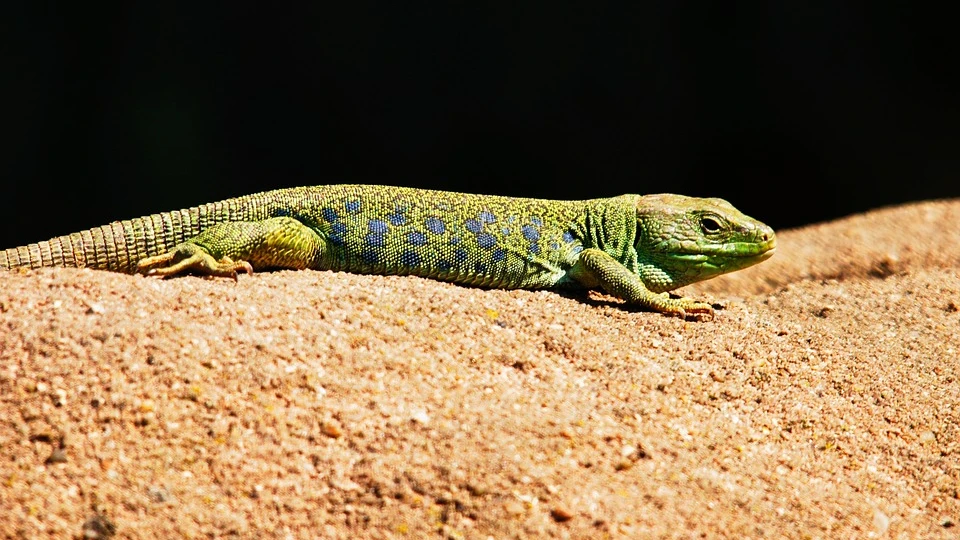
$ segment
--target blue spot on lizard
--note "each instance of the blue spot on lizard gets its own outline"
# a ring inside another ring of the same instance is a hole
[[[410,231],[407,236],[407,240],[411,245],[420,246],[426,245],[428,241],[426,235],[421,232],[417,231]]]
[[[371,219],[368,223],[368,229],[371,233],[378,234],[385,234],[388,229],[388,225],[384,221],[380,220],[375,220]]]
[[[401,255],[400,261],[403,265],[410,266],[415,266],[419,265],[421,261],[421,257],[417,252],[406,250]]]
[[[403,226],[406,222],[406,218],[404,214],[402,209],[397,209],[396,211],[388,215],[388,221],[395,226]]]
[[[481,233],[477,235],[478,244],[481,248],[488,249],[494,247],[496,244],[496,238],[492,235],[488,233]]]
[[[443,234],[445,231],[445,225],[441,219],[434,217],[430,217],[425,220],[425,226],[428,231],[434,234]]]
[[[385,243],[385,239],[384,234],[370,233],[365,236],[365,245],[372,247],[383,247]]]

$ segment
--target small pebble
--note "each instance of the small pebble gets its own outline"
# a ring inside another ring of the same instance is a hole
[[[56,448],[45,461],[46,464],[50,464],[63,463],[67,462],[67,456],[65,451],[61,448]]]
[[[574,515],[569,509],[564,506],[556,506],[551,509],[551,517],[558,522],[564,522],[568,521],[574,517]]]
[[[94,540],[105,540],[113,537],[116,533],[116,526],[111,520],[101,513],[97,513],[86,521],[83,525],[83,538]]]
[[[504,504],[504,509],[508,514],[516,516],[525,513],[525,508],[523,504],[517,501],[511,501]]]
[[[328,421],[323,423],[322,432],[326,435],[333,438],[340,438],[343,434],[342,428],[340,426],[336,421]]]

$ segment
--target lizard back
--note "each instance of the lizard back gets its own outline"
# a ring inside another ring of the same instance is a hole
[[[290,217],[315,230],[328,245],[312,268],[379,274],[414,275],[471,285],[516,288],[549,288],[562,280],[584,246],[584,216],[596,201],[560,201],[471,194],[387,186],[355,185],[334,185],[280,189],[112,223],[44,241],[0,251],[0,268],[59,266],[82,267],[135,273],[138,261],[164,252],[218,223],[262,220],[277,217]]]

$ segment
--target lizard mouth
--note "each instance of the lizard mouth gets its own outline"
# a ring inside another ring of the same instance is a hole
[[[771,257],[775,254],[777,247],[776,237],[774,237],[760,244],[759,244],[756,256],[764,260]]]
[[[721,245],[713,254],[733,258],[755,258],[759,260],[764,260],[773,256],[776,251],[777,243],[776,236],[772,235],[768,238],[760,241],[752,242],[741,242]],[[707,254],[711,254],[708,250]]]
[[[688,247],[684,250],[678,250],[671,255],[676,258],[694,262],[703,262],[708,260],[721,258],[729,260],[752,260],[759,262],[772,257],[776,251],[776,238],[774,237],[762,242],[741,242],[720,244],[705,246]]]
[[[775,247],[768,249],[753,256],[744,256],[743,259],[754,261],[756,263],[764,261],[770,258],[774,255],[776,251]]]

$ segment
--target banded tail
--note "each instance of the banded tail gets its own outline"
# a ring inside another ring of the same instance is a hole
[[[39,242],[0,251],[0,269],[55,267],[84,267],[128,273],[136,273],[137,262],[146,257],[161,254],[187,239],[197,234],[206,223],[200,207],[187,209],[116,222]]]

